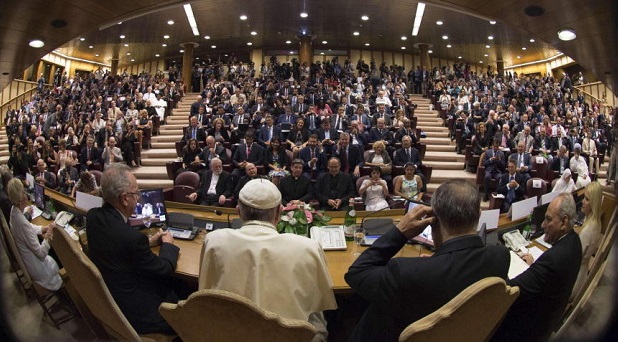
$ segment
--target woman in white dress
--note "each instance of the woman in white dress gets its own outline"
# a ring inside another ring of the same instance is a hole
[[[13,178],[7,185],[7,190],[9,198],[13,205],[10,216],[10,225],[15,244],[24,263],[25,267],[33,281],[37,283],[47,290],[54,291],[58,290],[62,285],[62,280],[58,272],[59,268],[54,259],[48,255],[50,248],[47,239],[51,237],[52,233],[53,223],[43,227],[30,223],[23,214],[24,210],[28,205],[28,198],[24,190],[23,185],[19,179]],[[40,244],[36,235],[41,235],[45,240]]]
[[[363,181],[359,189],[359,194],[365,197],[365,201],[366,211],[374,211],[387,208],[389,205],[385,198],[388,194],[388,187],[386,181],[381,178],[381,170],[379,166],[372,166],[371,171],[370,178]]]
[[[602,187],[597,181],[589,183],[584,192],[584,198],[582,202],[582,211],[585,215],[585,219],[581,227],[578,231],[582,246],[582,259],[578,276],[571,295],[572,299],[580,291],[587,279],[592,257],[597,251],[601,240],[601,216],[602,210],[601,206],[602,198]]]

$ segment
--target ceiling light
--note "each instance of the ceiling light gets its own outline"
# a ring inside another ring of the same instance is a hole
[[[402,46],[401,49],[404,50],[407,48],[404,46]]]
[[[201,59],[199,57],[195,57],[196,61],[197,60]]]
[[[478,62],[481,64],[484,62],[481,60]]]
[[[524,50],[528,49],[526,47],[522,47],[522,50],[526,51]]]
[[[370,46],[370,43],[365,43],[365,46]]]
[[[120,25],[124,22],[121,21],[116,24],[119,25]]]
[[[402,40],[407,40],[407,37],[406,36],[402,36],[401,39]]]
[[[576,34],[574,30],[570,29],[564,29],[557,32],[559,39],[560,39],[564,41],[568,41],[572,40],[576,38]]]
[[[199,32],[195,18],[193,12],[191,4],[187,4],[183,5],[188,21],[194,35],[195,36],[199,36]]]
[[[291,44],[291,42],[292,41],[288,40],[284,43],[289,44]]]
[[[248,17],[245,15],[240,15],[240,20],[247,20]]]
[[[453,46],[449,44],[445,46],[448,48],[451,48]]]
[[[124,47],[128,47],[130,45],[128,44],[125,43],[124,45],[123,43]]]
[[[536,40],[532,38],[528,41],[530,41],[530,43],[534,43],[535,41]]]
[[[448,38],[448,36],[447,35],[443,35],[442,38],[443,40],[447,40]]]
[[[134,62],[135,60],[136,59],[131,59],[131,62]]]
[[[289,54],[293,54],[294,52],[295,51],[290,51]]]
[[[168,39],[171,37],[168,35],[164,35],[163,37],[164,39]]]
[[[321,42],[323,43],[321,44],[325,44],[329,43],[325,40]]]
[[[353,32],[354,37],[355,36],[358,36],[360,33],[357,31]]]
[[[308,13],[304,12],[301,12],[300,15],[301,18],[306,18],[308,17]]]
[[[95,54],[95,57],[99,57],[99,54]]]
[[[488,40],[493,40],[494,38],[494,37],[490,35],[489,37],[488,35]]]
[[[324,52],[320,52],[320,55],[324,55]]]
[[[129,52],[127,52],[126,55],[129,56],[132,54]]]
[[[167,47],[167,44],[163,43],[165,44],[162,44],[162,47]]]
[[[257,33],[256,31],[251,31],[250,34],[254,36],[258,34]]]
[[[82,37],[78,39],[81,41],[85,41],[85,39],[86,38]]]
[[[160,55],[159,54],[155,54],[155,57],[160,57]]]
[[[364,22],[365,21],[369,20],[369,17],[366,15],[362,15],[364,16],[361,16],[361,18]]]
[[[172,20],[168,20],[167,23],[169,25],[174,25],[175,22]]]
[[[89,48],[92,49],[95,47],[91,45],[90,44]]]
[[[29,42],[29,46],[33,47],[34,48],[42,48],[44,46],[44,42],[43,41],[38,39],[34,39]]]
[[[434,52],[432,50],[428,50],[429,55],[430,54]]]
[[[250,46],[252,45],[252,42],[247,42],[247,45]]]
[[[417,7],[414,21],[413,26],[412,36],[417,36],[419,31],[423,16],[425,8],[425,4],[421,2],[417,3]]]
[[[437,23],[435,24],[439,25],[443,25],[443,21],[439,20],[435,22]]]
[[[184,51],[182,48],[180,51],[179,49],[179,53],[184,53]]]
[[[458,59],[462,59],[462,56],[458,56]]]
[[[211,39],[211,37],[207,35],[203,37],[207,40]]]
[[[216,45],[211,45],[211,48],[214,49],[216,48]]]
[[[488,22],[492,25],[495,25],[496,23],[496,21],[495,20],[491,20]]]
[[[122,39],[127,38],[125,37],[127,36],[123,35],[118,36],[121,38],[119,39]]]
[[[492,46],[488,45],[485,45],[486,48],[490,48]]]
[[[522,58],[520,57],[522,56],[517,56],[518,59]]]
[[[484,54],[485,57],[488,57],[490,55],[488,54]]]

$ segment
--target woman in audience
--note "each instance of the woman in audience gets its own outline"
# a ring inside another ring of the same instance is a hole
[[[7,191],[10,200],[13,205],[9,219],[12,235],[25,267],[33,281],[49,291],[57,291],[62,285],[62,280],[59,274],[59,267],[52,257],[48,255],[50,247],[47,239],[52,237],[53,222],[48,225],[43,227],[31,223],[25,218],[24,211],[29,205],[29,201],[24,189],[22,182],[17,178],[13,178],[8,182]],[[37,235],[41,235],[44,239],[42,243],[38,242]]]
[[[99,188],[97,184],[96,179],[94,175],[88,171],[85,171],[81,173],[77,182],[73,188],[71,194],[72,197],[75,197],[75,194],[77,191],[90,194],[92,195],[99,196]]]
[[[278,186],[280,178],[284,177],[290,173],[286,169],[290,162],[285,149],[281,144],[279,138],[273,138],[264,153],[264,162],[263,164],[267,166],[268,175],[271,180],[274,184]]]
[[[43,145],[43,149],[41,157],[45,162],[45,163],[49,166],[53,165],[58,166],[59,163],[59,159],[57,154],[52,147],[50,142],[49,141],[45,141]]]
[[[189,171],[198,172],[202,166],[199,160],[199,156],[202,150],[198,145],[198,141],[195,139],[190,139],[187,145],[184,149],[183,160],[183,168],[178,172]]]
[[[480,155],[487,150],[490,145],[492,139],[487,132],[485,123],[481,122],[478,125],[477,132],[475,136],[473,148],[473,155]]]
[[[419,198],[420,188],[421,190],[423,186],[423,182],[420,176],[416,174],[416,167],[414,163],[409,162],[404,165],[404,170],[405,174],[401,176],[395,178],[394,183],[394,194],[403,198],[407,200],[415,200]]]
[[[152,122],[148,117],[148,113],[146,110],[142,109],[143,110],[140,110],[136,120],[136,132],[140,142],[140,146],[144,145],[143,144],[143,131],[146,129],[152,129]]]
[[[360,195],[364,197],[365,207],[365,211],[374,211],[387,208],[389,205],[386,199],[389,193],[387,182],[381,178],[382,169],[378,166],[372,166],[371,171],[370,178],[363,181],[358,191]]]
[[[63,161],[61,168],[58,172],[58,191],[66,195],[70,195],[75,184],[79,179],[79,174],[78,170],[74,166],[74,161],[72,157],[68,157]]]
[[[287,142],[292,148],[293,153],[297,154],[299,150],[305,146],[309,135],[307,129],[305,129],[305,120],[302,118],[298,118],[295,125],[289,133],[288,136]]]
[[[404,109],[399,108],[395,113],[395,118],[393,119],[392,126],[398,129],[403,127],[404,125],[404,119],[406,119]]]
[[[326,119],[330,119],[330,117],[333,113],[332,110],[328,104],[322,99],[320,99],[317,104],[316,107],[316,111],[318,115],[322,118],[323,121],[326,117]]]
[[[66,140],[62,139],[59,142],[58,147],[59,149],[57,155],[58,153],[58,165],[59,169],[64,168],[65,162],[68,158],[72,157],[72,152],[74,151],[68,150],[67,149],[67,145]]]
[[[552,190],[552,192],[567,192],[569,193],[575,190],[576,190],[576,186],[574,180],[573,182],[572,175],[570,169],[566,168],[568,169],[565,169],[562,175],[556,182]]]
[[[138,161],[134,153],[134,143],[139,141],[139,137],[135,128],[132,122],[126,125],[126,129],[122,134],[121,145],[120,147],[124,156],[124,159],[129,166],[133,167],[137,167],[138,165],[137,163]]]
[[[597,181],[589,183],[584,192],[584,196],[581,209],[585,216],[584,222],[580,229],[576,229],[579,233],[582,246],[582,260],[578,276],[571,295],[572,300],[576,296],[586,282],[590,268],[593,255],[597,252],[601,239],[601,219],[602,187]]]
[[[392,163],[391,159],[386,149],[385,145],[383,141],[377,141],[373,143],[373,151],[369,151],[366,156],[365,161],[365,166],[378,166],[382,171],[382,177],[386,180],[391,180]]]
[[[230,141],[230,137],[227,129],[224,127],[225,123],[223,119],[221,118],[217,118],[213,121],[212,125],[213,127],[208,131],[208,135],[215,137],[215,141],[221,143]]]

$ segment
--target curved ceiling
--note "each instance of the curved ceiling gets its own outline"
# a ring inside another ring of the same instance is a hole
[[[267,50],[293,50],[299,47],[295,37],[304,30],[312,35],[314,49],[346,50],[351,49],[394,51],[414,51],[415,43],[430,43],[435,56],[454,59],[462,55],[462,60],[476,63],[480,61],[494,65],[497,60],[504,60],[506,66],[550,57],[562,52],[576,60],[585,68],[614,90],[618,84],[616,53],[616,10],[613,0],[588,1],[584,6],[581,1],[569,0],[505,0],[501,1],[477,0],[426,1],[427,5],[418,37],[411,35],[417,1],[394,0],[390,2],[367,0],[362,2],[322,0],[216,0],[191,2],[199,31],[198,37],[191,32],[181,1],[125,0],[112,0],[102,3],[90,0],[66,0],[50,7],[50,1],[28,1],[4,0],[0,6],[0,88],[42,56],[57,48],[60,53],[108,64],[114,56],[120,57],[120,64],[153,60],[157,54],[164,58],[180,57],[180,43],[193,41],[199,44],[194,56],[212,57],[231,52],[247,52],[255,48]],[[577,39],[567,42],[559,41],[556,32],[564,27],[577,31]],[[42,50],[28,47],[28,41],[35,38],[43,39],[47,45]],[[532,3],[545,11],[539,16],[528,16],[525,11]],[[299,17],[302,10],[310,15],[306,18]],[[241,14],[248,15],[246,20],[238,19]],[[362,15],[367,15],[370,20],[361,20]],[[167,20],[173,20],[175,25],[168,25]],[[489,19],[498,21],[493,26]],[[440,19],[444,25],[435,24]]]

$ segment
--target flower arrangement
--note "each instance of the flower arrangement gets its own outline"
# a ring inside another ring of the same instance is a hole
[[[332,218],[324,214],[323,210],[316,211],[308,204],[300,203],[302,204],[288,204],[283,210],[278,224],[277,225],[277,229],[279,233],[291,233],[299,235],[307,236],[310,228],[314,226],[323,226],[330,222]]]

